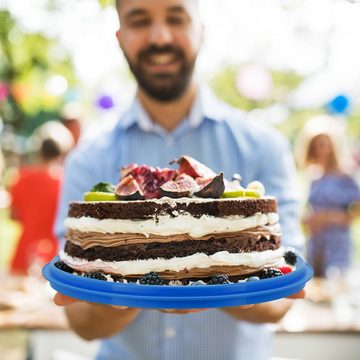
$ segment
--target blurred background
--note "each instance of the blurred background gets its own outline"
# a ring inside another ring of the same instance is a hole
[[[209,85],[220,98],[248,112],[249,120],[269,123],[280,130],[291,142],[297,160],[307,260],[313,264],[317,277],[308,285],[308,300],[297,302],[281,324],[275,328],[274,358],[293,359],[358,359],[360,332],[360,226],[358,205],[360,201],[360,61],[360,2],[355,0],[204,0],[200,3],[206,30],[205,43],[197,65],[197,76]],[[135,85],[114,37],[119,22],[111,0],[0,0],[0,276],[0,359],[40,359],[89,359],[97,347],[96,343],[85,344],[69,332],[62,311],[51,304],[51,291],[40,278],[40,267],[57,251],[55,241],[50,233],[60,184],[63,159],[81,137],[93,136],[100,123],[104,126],[125,111],[133,97]],[[38,220],[43,226],[42,239],[29,247],[30,259],[25,259],[23,243],[30,241],[32,224]],[[24,219],[23,213],[38,201],[51,210],[48,215]]]

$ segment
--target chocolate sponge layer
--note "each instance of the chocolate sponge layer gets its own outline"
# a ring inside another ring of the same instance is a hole
[[[258,236],[244,238],[240,235],[237,237],[228,238],[222,237],[213,237],[206,241],[189,240],[178,242],[162,243],[156,242],[141,244],[124,245],[113,247],[94,246],[85,250],[68,240],[65,245],[65,251],[68,255],[92,261],[99,259],[106,261],[118,261],[141,260],[159,258],[169,259],[175,257],[182,257],[191,255],[199,252],[211,255],[220,251],[227,251],[233,253],[272,250],[279,248],[280,244],[280,237],[271,235],[269,239],[262,237],[258,238]]]
[[[79,218],[85,216],[100,219],[129,219],[138,220],[145,219],[167,214],[174,217],[180,214],[186,213],[198,218],[204,215],[208,215],[216,217],[222,217],[238,215],[247,217],[259,213],[264,213],[277,212],[277,203],[275,198],[268,197],[259,199],[242,198],[232,199],[214,199],[210,201],[189,202],[183,201],[175,201],[163,202],[147,200],[145,201],[124,201],[102,202],[72,202],[69,206],[68,217]]]

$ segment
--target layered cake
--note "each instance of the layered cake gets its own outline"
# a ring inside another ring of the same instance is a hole
[[[226,181],[222,173],[216,174],[204,165],[186,155],[176,161],[178,169],[162,169],[133,164],[122,169],[121,179],[116,186],[100,183],[85,195],[85,201],[71,202],[65,224],[67,228],[65,248],[60,255],[61,261],[57,267],[83,276],[112,281],[135,282],[142,284],[191,284],[195,282],[214,284],[277,276],[292,270],[297,256],[281,247],[281,237],[276,198],[264,196],[262,185],[257,182],[251,183],[246,189],[241,186],[238,178],[232,181]]]

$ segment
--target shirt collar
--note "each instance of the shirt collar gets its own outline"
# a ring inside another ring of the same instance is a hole
[[[197,128],[204,120],[206,118],[213,121],[222,121],[224,114],[224,104],[218,100],[211,90],[206,86],[199,86],[199,90],[195,100],[189,113],[181,122],[187,122],[191,128]],[[161,126],[153,122],[137,97],[135,97],[134,101],[129,109],[122,118],[119,125],[125,130],[136,124],[145,132],[161,132],[165,131]]]

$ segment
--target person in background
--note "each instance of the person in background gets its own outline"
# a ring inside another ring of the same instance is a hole
[[[345,163],[351,158],[345,154],[345,136],[343,125],[330,116],[324,115],[313,118],[306,123],[298,139],[296,150],[298,161],[300,168],[305,169],[310,183],[307,208],[303,221],[309,236],[307,244],[307,259],[314,269],[315,276],[322,277],[331,276],[332,272],[343,274],[348,270],[351,264],[352,245],[350,227],[352,221],[355,217],[360,200],[360,188],[350,174],[350,164]]]
[[[231,108],[217,99],[210,90],[198,84],[193,74],[197,56],[203,40],[203,28],[199,15],[198,0],[119,0],[117,6],[121,25],[116,35],[120,45],[138,84],[138,90],[132,106],[110,128],[99,131],[96,138],[88,141],[81,141],[66,161],[65,176],[57,222],[57,236],[63,241],[65,220],[69,201],[81,200],[85,192],[98,182],[118,183],[119,169],[126,164],[136,163],[162,167],[168,166],[169,159],[175,159],[187,153],[216,171],[224,171],[226,177],[231,178],[234,173],[240,173],[244,184],[256,179],[264,183],[268,194],[278,196],[284,246],[301,247],[302,239],[299,224],[295,181],[295,169],[288,142],[275,130],[267,126],[247,121],[244,113]],[[255,305],[250,308],[236,307],[198,311],[191,309],[164,311],[134,308],[125,309],[79,301],[58,293],[55,297],[56,304],[64,306],[71,328],[84,339],[102,339],[97,359],[106,360],[116,359],[129,360],[262,360],[271,358],[271,333],[264,323],[279,321],[291,306],[291,300],[286,299]]]
[[[65,105],[61,112],[60,119],[61,117],[61,123],[69,130],[73,137],[75,147],[78,143],[82,134],[82,124],[83,114],[82,107],[77,102],[73,102]]]
[[[3,184],[3,175],[5,167],[5,162],[1,147],[0,148],[0,189],[2,188]]]
[[[36,153],[36,163],[31,165],[21,168],[9,189],[11,200],[11,217],[21,223],[22,231],[10,267],[11,274],[26,275],[32,265],[42,265],[51,260],[58,253],[58,246],[56,238],[53,233],[53,228],[58,200],[60,184],[62,179],[62,165],[64,157],[73,145],[72,135],[60,122],[50,121],[41,126],[35,133],[32,138]]]

